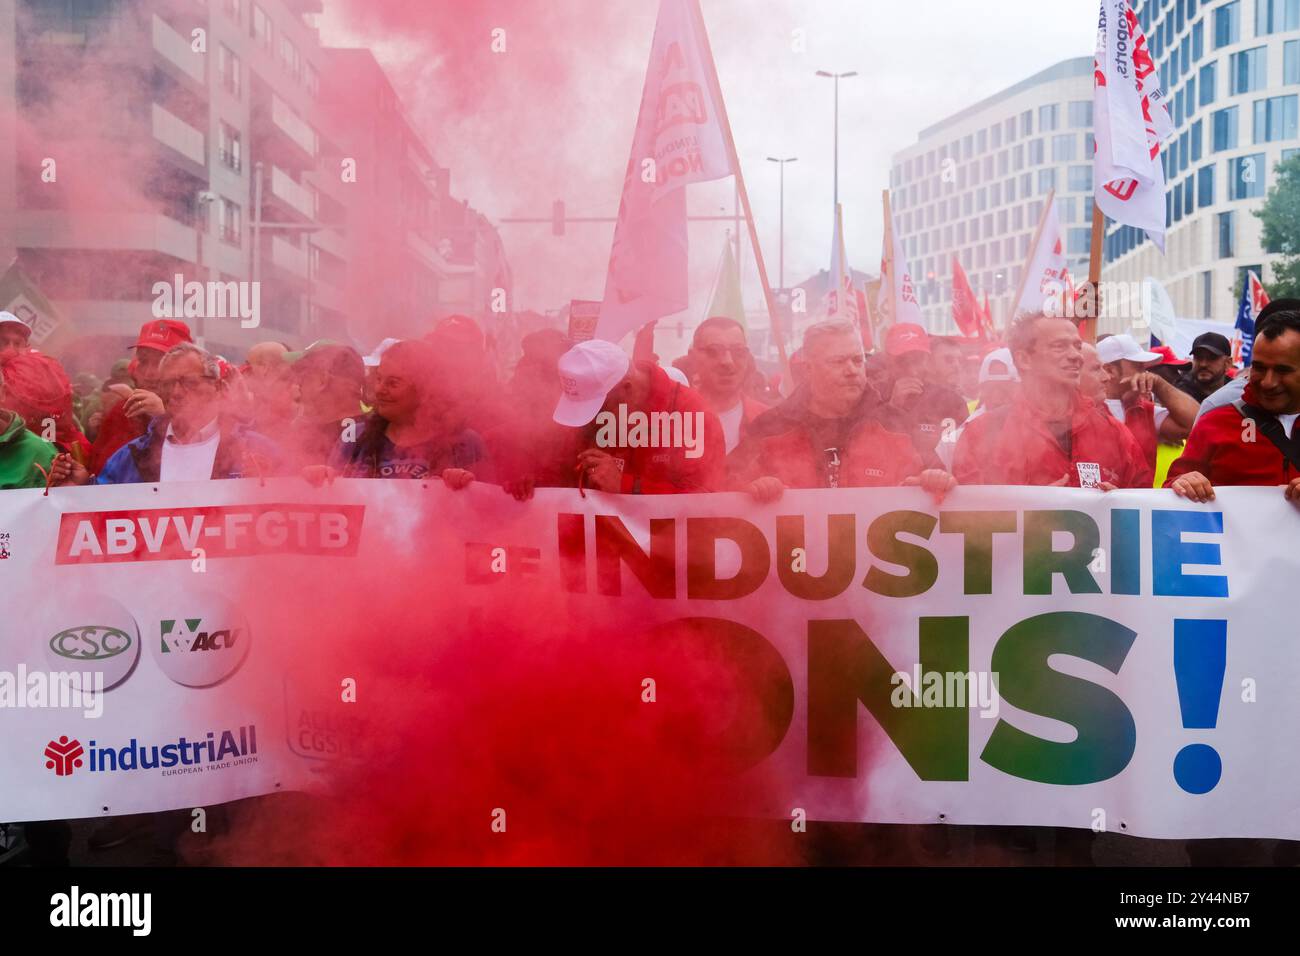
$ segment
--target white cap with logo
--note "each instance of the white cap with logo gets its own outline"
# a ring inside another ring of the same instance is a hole
[[[1102,364],[1109,364],[1121,360],[1126,360],[1145,365],[1153,365],[1162,361],[1165,357],[1155,352],[1143,350],[1129,334],[1119,334],[1110,336],[1096,344],[1097,351]]]
[[[554,420],[559,424],[572,427],[581,427],[590,423],[601,409],[610,390],[624,378],[630,366],[630,358],[624,350],[612,342],[594,339],[577,344],[558,359],[558,371],[563,391],[554,413]]]

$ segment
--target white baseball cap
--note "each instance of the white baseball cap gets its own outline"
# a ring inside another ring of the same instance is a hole
[[[363,358],[364,365],[369,368],[377,367],[379,365],[383,355],[387,350],[401,340],[394,338],[385,338],[375,349],[372,353]]]
[[[31,329],[29,325],[12,313],[7,311],[0,311],[0,325],[11,324],[20,325],[30,333]]]
[[[1096,346],[1102,364],[1109,364],[1121,360],[1126,360],[1145,365],[1153,365],[1163,361],[1164,356],[1154,352],[1143,350],[1129,334],[1120,334],[1110,336],[1100,342]]]
[[[978,381],[980,385],[991,382],[1019,382],[1020,378],[1010,348],[1000,348],[990,351],[984,358],[981,364]]]
[[[559,424],[572,427],[581,427],[590,423],[601,409],[610,390],[624,378],[630,366],[630,358],[624,350],[612,342],[594,339],[577,344],[558,359],[558,370],[563,392],[556,407],[553,418]]]

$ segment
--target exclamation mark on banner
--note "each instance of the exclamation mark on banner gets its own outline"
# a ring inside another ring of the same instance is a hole
[[[1226,667],[1227,624],[1226,620],[1203,620],[1175,619],[1174,624],[1174,666],[1183,726],[1187,729],[1215,729]],[[1207,744],[1195,743],[1183,747],[1175,757],[1173,768],[1175,780],[1184,791],[1195,794],[1207,793],[1217,785],[1222,775],[1222,761],[1217,751]]]

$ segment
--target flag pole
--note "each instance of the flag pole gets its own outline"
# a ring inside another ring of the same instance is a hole
[[[1094,315],[1085,317],[1081,325],[1081,335],[1085,342],[1096,343],[1096,329],[1101,307],[1100,284],[1105,228],[1105,216],[1095,198],[1091,231],[1090,256],[1088,280],[1092,288],[1092,300],[1094,304]]]
[[[1028,257],[1022,270],[1022,276],[1015,297],[1012,301],[1010,315],[1008,321],[1008,328],[1016,320],[1016,310],[1023,297],[1029,278],[1029,272],[1034,260],[1043,231],[1054,200],[1054,188],[1049,190],[1041,216],[1027,252]]]
[[[779,321],[777,305],[768,275],[757,233],[756,226],[725,104],[710,43],[699,0],[688,0],[691,11],[699,30],[707,60],[706,66],[713,96],[716,103],[727,148],[734,172],[736,187],[746,221],[769,316],[769,326],[776,340],[782,375],[783,392],[787,393],[793,383],[785,343],[783,323]]]

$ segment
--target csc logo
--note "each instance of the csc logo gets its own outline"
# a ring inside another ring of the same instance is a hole
[[[62,630],[49,641],[50,650],[61,657],[80,661],[109,659],[125,652],[132,647],[132,637],[125,631],[113,627],[89,625]]]
[[[139,627],[133,615],[117,601],[104,595],[91,593],[77,596],[67,602],[51,603],[37,613],[37,634],[51,635],[45,643],[44,655],[53,670],[62,671],[71,669],[90,674],[102,673],[104,690],[109,690],[123,683],[134,670],[141,654],[142,645]]]

